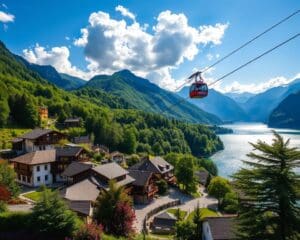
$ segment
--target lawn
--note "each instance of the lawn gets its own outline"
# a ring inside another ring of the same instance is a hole
[[[214,217],[219,216],[217,212],[213,210],[206,208],[201,208],[200,211],[201,219],[203,219],[207,217]],[[187,220],[192,221],[195,213],[195,211],[194,211],[190,213],[187,219]]]
[[[30,131],[30,129],[18,128],[0,128],[0,149],[8,149],[12,147],[11,145],[11,141],[12,139],[21,135],[29,131]]]
[[[41,197],[42,193],[42,191],[38,189],[38,190],[24,194],[22,195],[25,197],[30,199],[34,201],[38,201]],[[54,190],[52,189],[51,189],[52,191]]]
[[[180,213],[180,219],[182,219],[182,220],[186,217],[187,213],[188,212],[179,209]],[[176,216],[178,209],[174,208],[172,209],[167,210],[167,212],[173,214],[175,216]]]

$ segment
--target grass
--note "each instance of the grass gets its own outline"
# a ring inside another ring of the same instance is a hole
[[[148,236],[150,237],[149,240],[151,239],[152,240],[159,240],[163,239],[165,240],[174,239],[174,235],[172,235],[164,234],[166,235],[162,234],[149,234]]]
[[[200,212],[201,219],[203,219],[207,217],[214,217],[219,216],[217,212],[213,210],[206,208],[202,208],[201,207]],[[190,213],[187,219],[188,221],[192,221],[194,217],[195,213],[195,211],[194,211]]]
[[[21,135],[31,130],[32,129],[20,128],[0,128],[0,149],[8,149],[12,147],[11,142],[12,139]]]
[[[180,219],[183,219],[181,220],[185,219],[185,218],[187,214],[187,212],[179,209],[180,213]],[[167,212],[173,214],[175,216],[176,216],[178,209],[174,208],[172,209],[167,210]]]
[[[40,199],[42,195],[42,192],[39,188],[38,190],[24,194],[23,195],[23,196],[32,200],[36,202],[40,200],[38,199]],[[53,191],[53,189],[50,190]]]

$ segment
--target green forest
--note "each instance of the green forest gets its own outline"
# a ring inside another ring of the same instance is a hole
[[[223,148],[223,144],[212,129],[200,124],[190,123],[179,120],[164,117],[155,113],[148,113],[133,109],[128,109],[132,107],[122,99],[101,90],[92,90],[87,88],[70,92],[61,89],[44,79],[37,73],[29,69],[11,53],[7,50],[4,44],[0,42],[0,127],[7,127],[32,128],[39,127],[41,123],[38,114],[38,106],[47,106],[49,111],[49,115],[54,118],[60,123],[69,117],[79,117],[83,120],[86,133],[95,135],[95,144],[103,144],[107,146],[112,150],[117,149],[126,153],[146,153],[158,155],[166,154],[170,152],[185,153],[191,153],[196,156],[207,156]]]

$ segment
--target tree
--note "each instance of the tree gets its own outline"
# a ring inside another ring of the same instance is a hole
[[[171,164],[176,168],[178,162],[181,156],[181,154],[176,153],[172,152],[170,153],[168,153],[164,158],[165,160]]]
[[[75,214],[70,210],[68,208],[64,201],[61,199],[56,191],[52,191],[46,188],[42,193],[40,200],[36,204],[33,209],[32,216],[32,220],[36,230],[44,236],[49,236],[49,235],[54,237],[61,238],[68,236],[72,236],[77,227],[76,224],[77,218]]]
[[[109,186],[109,191],[102,191],[99,195],[96,201],[95,206],[94,213],[93,217],[98,223],[103,225],[105,231],[112,234],[120,234],[119,229],[126,229],[130,230],[130,227],[128,225],[132,226],[133,222],[129,221],[130,222],[119,222],[122,221],[126,221],[131,219],[131,211],[124,211],[124,208],[130,206],[131,208],[132,201],[125,191],[123,187],[118,187],[114,181],[110,181]],[[120,215],[115,214],[121,211],[123,211],[123,214],[129,214],[120,218]],[[126,232],[123,232],[122,235],[126,236],[130,233]],[[118,223],[119,228],[116,228],[115,223]],[[124,205],[118,205],[120,204],[126,204]]]
[[[196,184],[195,175],[194,177],[195,170],[194,157],[190,155],[183,155],[179,160],[177,166],[175,170],[175,175],[177,179],[178,183],[182,184],[183,186],[183,190],[192,193],[196,191]]]
[[[195,227],[196,227],[194,223],[190,221],[178,221],[175,226],[175,239],[180,240],[192,240],[196,239],[194,235],[195,233]]]
[[[138,155],[134,154],[132,154],[126,161],[128,167],[130,167],[134,165],[139,162],[140,162],[140,157]]]
[[[92,222],[93,223],[87,223],[80,227],[80,228],[76,233],[73,239],[74,240],[101,240],[102,238],[103,229],[101,225],[98,225]]]
[[[124,130],[124,136],[122,150],[123,148],[124,152],[130,154],[135,153],[137,147],[137,143],[136,136],[133,129],[131,128]]]
[[[233,176],[236,186],[242,194],[240,198],[237,235],[241,239],[261,239],[270,240],[268,239],[281,240],[300,239],[299,229],[300,223],[300,208],[296,205],[297,195],[297,190],[300,186],[299,174],[295,173],[295,168],[300,167],[300,151],[296,148],[289,147],[289,140],[285,141],[280,135],[275,132],[273,142],[269,144],[260,140],[251,144],[255,151],[249,153],[248,157],[252,160],[244,161],[246,167],[241,169]]]
[[[202,228],[201,213],[199,205],[199,204],[198,202],[197,206],[194,211],[195,213],[193,217],[193,222],[195,225],[195,235],[196,239],[201,239],[202,233]]]
[[[0,201],[2,201],[6,202],[11,198],[11,194],[9,190],[8,190],[6,186],[2,185],[0,185]]]
[[[220,208],[223,199],[228,192],[232,191],[230,186],[228,180],[224,178],[217,176],[219,177],[214,177],[210,182],[209,186],[208,187],[208,194],[218,199],[219,206]]]
[[[218,174],[218,169],[216,165],[211,159],[206,159],[202,158],[197,161],[199,166],[205,168],[208,172],[214,176],[217,176]]]
[[[16,174],[13,168],[12,168],[5,162],[1,162],[0,165],[0,185],[5,186],[7,189],[11,194],[11,196],[15,197],[19,194],[20,190],[20,188],[16,182],[15,180],[16,178]]]
[[[231,192],[226,193],[223,200],[221,208],[227,213],[232,214],[237,213],[238,209],[238,198],[237,194],[231,191]]]
[[[157,181],[156,184],[158,188],[158,194],[163,195],[167,193],[168,187],[168,183],[163,179],[161,179]]]
[[[4,127],[7,123],[7,122],[9,115],[10,110],[8,104],[7,100],[5,99],[2,100],[0,94],[0,127]]]

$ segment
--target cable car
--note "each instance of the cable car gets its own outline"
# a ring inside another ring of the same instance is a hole
[[[190,98],[203,98],[207,96],[208,94],[208,87],[204,80],[201,76],[201,72],[199,71],[190,76],[189,79],[194,79],[194,81],[190,87],[190,93],[189,91]]]

